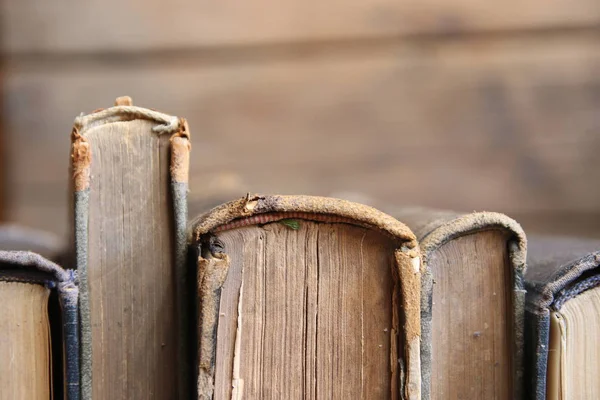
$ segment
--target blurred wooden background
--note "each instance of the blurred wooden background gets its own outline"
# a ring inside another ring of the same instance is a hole
[[[2,210],[3,219],[68,235],[68,196],[69,134],[75,115],[111,105],[116,96],[131,95],[135,104],[188,117],[193,135],[191,196],[196,208],[251,192],[357,195],[364,194],[379,204],[414,204],[463,210],[496,210],[518,218],[528,230],[600,236],[600,2],[596,0],[510,0],[503,2],[419,0],[314,1],[260,0],[251,2],[174,0],[166,3],[153,0],[92,1],[2,0],[3,111]]]

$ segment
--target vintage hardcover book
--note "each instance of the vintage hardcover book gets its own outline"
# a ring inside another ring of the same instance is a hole
[[[528,270],[525,276],[525,285],[527,290],[526,315],[526,333],[527,387],[531,399],[600,399],[600,348],[598,341],[600,334],[600,241],[553,237],[535,237],[530,240],[528,259]]]
[[[79,399],[79,358],[77,297],[76,274],[72,271],[66,271],[52,262],[35,253],[23,251],[0,251],[0,399],[5,400],[21,399],[44,400],[54,398]],[[58,308],[51,304],[54,298],[58,298]],[[51,330],[52,325],[58,326],[58,330]]]
[[[80,283],[81,343],[81,382],[83,399],[163,399],[186,398],[191,374],[188,346],[186,271],[186,239],[188,175],[190,146],[188,125],[185,120],[148,109],[132,106],[130,97],[118,98],[115,106],[76,118],[72,134],[72,170],[73,174],[76,260]]]
[[[448,212],[423,209],[404,209],[392,214],[408,225],[417,235],[423,257],[424,272],[422,276],[422,386],[423,399],[522,399],[523,349],[523,309],[525,298],[522,277],[525,268],[526,246],[525,234],[516,222],[502,214],[485,212],[460,215]]]
[[[420,254],[415,237],[407,227],[393,218],[372,208],[343,200],[305,196],[249,196],[220,206],[197,218],[192,224],[193,265],[197,267],[198,291],[198,399],[327,398],[420,399]]]

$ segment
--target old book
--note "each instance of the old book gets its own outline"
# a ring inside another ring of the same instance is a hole
[[[476,213],[461,215],[448,212],[423,209],[407,209],[392,213],[413,230],[417,236],[423,256],[424,270],[422,284],[422,386],[423,399],[522,399],[523,349],[523,307],[525,296],[522,280],[525,265],[526,241],[524,232],[514,220],[497,213]]]
[[[198,399],[325,398],[420,399],[420,310],[420,255],[415,237],[407,227],[393,218],[369,207],[337,199],[303,196],[249,196],[220,206],[199,217],[192,223],[193,263],[197,266],[198,286]]]
[[[71,271],[66,271],[52,262],[35,253],[22,251],[0,251],[0,364],[0,399],[5,400],[21,399],[44,400],[54,398],[79,399],[79,385],[78,322],[77,303],[78,291],[75,274]],[[52,303],[56,296],[60,304],[56,308]],[[52,325],[58,326],[59,330],[51,330]]]
[[[600,334],[600,241],[553,237],[535,237],[530,240],[528,259],[528,270],[525,276],[525,285],[527,290],[526,315],[526,350],[528,391],[531,399],[600,399],[600,348],[598,341]]]
[[[81,343],[81,372],[82,398],[87,399],[164,399],[187,398],[190,370],[188,343],[186,273],[186,240],[188,173],[190,145],[186,120],[148,109],[132,106],[130,97],[118,98],[115,106],[76,118],[72,134],[72,165],[74,194],[76,262],[80,281]]]

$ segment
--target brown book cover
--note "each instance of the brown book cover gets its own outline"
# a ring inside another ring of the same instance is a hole
[[[420,253],[415,237],[407,227],[395,219],[370,207],[338,199],[304,196],[249,196],[224,204],[197,218],[191,225],[191,243],[195,253],[191,265],[197,268],[198,312],[198,398],[296,398],[300,397],[420,399]]]

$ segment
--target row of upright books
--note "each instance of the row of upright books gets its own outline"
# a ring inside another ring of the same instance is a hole
[[[600,399],[600,345],[600,242],[570,239],[527,238],[517,221],[494,211],[463,214],[425,209],[389,207],[385,212],[346,200],[309,196],[247,195],[189,219],[187,209],[190,152],[189,129],[186,120],[132,105],[130,97],[117,98],[116,106],[77,117],[72,132],[73,243],[68,251],[56,252],[36,232],[4,227],[0,237],[0,257],[0,399],[316,399]]]

